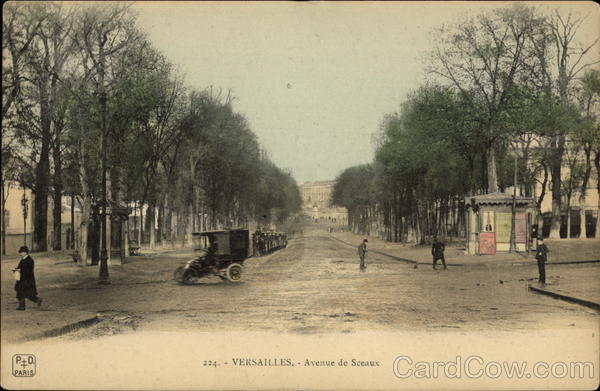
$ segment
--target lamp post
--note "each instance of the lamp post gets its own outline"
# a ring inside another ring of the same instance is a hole
[[[26,197],[25,191],[25,187],[23,187],[23,193],[21,201],[22,211],[23,215],[24,229],[24,244],[26,247],[27,243],[27,237],[26,224],[28,213],[28,200]]]
[[[107,149],[106,118],[106,113],[103,109],[102,116],[101,148],[102,154],[102,190],[101,211],[100,215],[101,219],[101,248],[100,257],[99,280],[99,284],[108,285],[110,282],[108,267],[107,244],[107,229],[106,224],[107,208]],[[106,93],[101,94],[102,105],[106,105]]]
[[[516,199],[517,177],[517,155],[516,150],[513,151],[514,161],[514,173],[513,186],[512,207],[511,228],[511,232],[509,252],[516,252]]]

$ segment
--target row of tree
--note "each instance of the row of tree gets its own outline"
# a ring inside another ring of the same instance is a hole
[[[147,212],[139,232],[146,226],[152,241],[156,240],[153,221],[160,220],[159,238],[176,240],[198,226],[202,218],[208,228],[232,224],[248,224],[253,221],[264,223],[273,219],[281,220],[300,209],[300,193],[293,178],[270,162],[245,118],[233,110],[231,94],[212,87],[200,90],[187,87],[173,65],[148,40],[136,24],[136,17],[128,4],[83,4],[16,2],[3,7],[2,185],[13,180],[32,190],[35,196],[33,246],[34,252],[48,249],[47,234],[48,198],[53,198],[53,226],[52,250],[61,249],[61,196],[74,195],[83,212],[77,246],[86,260],[87,234],[93,208],[102,198],[102,163],[106,162],[108,199],[112,202],[134,204]]]
[[[350,221],[355,230],[365,232],[375,228],[389,241],[411,240],[424,241],[426,236],[438,233],[457,235],[465,234],[464,199],[468,195],[492,193],[513,185],[514,160],[517,159],[518,185],[526,196],[535,196],[538,208],[550,188],[552,201],[551,237],[560,237],[561,213],[569,210],[572,199],[577,193],[580,205],[585,205],[593,165],[600,176],[600,131],[598,117],[600,105],[600,71],[592,66],[599,62],[595,42],[583,47],[577,42],[578,31],[583,21],[570,14],[565,16],[555,10],[545,13],[536,8],[520,4],[487,12],[439,29],[438,38],[427,62],[429,78],[425,85],[410,94],[397,113],[386,115],[379,132],[375,161],[369,165],[349,168],[338,177],[332,202],[348,208]],[[585,235],[585,210],[581,207],[581,234]]]

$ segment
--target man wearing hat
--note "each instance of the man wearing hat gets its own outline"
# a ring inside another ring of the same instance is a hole
[[[444,252],[445,248],[445,244],[442,241],[438,240],[438,236],[434,236],[433,242],[432,245],[433,267],[434,271],[436,269],[436,265],[438,260],[441,260],[444,269],[448,269],[445,260]]]
[[[19,253],[21,259],[17,267],[13,270],[18,277],[15,286],[16,296],[19,303],[17,310],[25,310],[25,300],[26,298],[36,303],[39,308],[42,303],[42,298],[37,297],[36,283],[34,273],[34,262],[29,253],[28,246],[23,246],[19,248]]]
[[[547,261],[547,254],[550,252],[547,246],[543,242],[543,238],[539,238],[536,253],[536,258],[538,266],[539,276],[539,280],[540,284],[544,285],[546,284],[545,265]]]
[[[362,271],[366,270],[365,259],[367,252],[367,247],[366,243],[369,241],[365,238],[362,243],[358,246],[358,253],[360,260],[360,270]]]

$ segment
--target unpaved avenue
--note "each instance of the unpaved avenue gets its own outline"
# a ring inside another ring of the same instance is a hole
[[[197,331],[228,330],[276,331],[297,333],[348,332],[367,330],[506,330],[513,331],[549,328],[598,327],[598,315],[592,310],[526,292],[524,279],[536,275],[535,267],[469,267],[435,271],[422,265],[418,268],[371,253],[366,272],[359,272],[356,249],[331,239],[325,231],[313,230],[290,241],[289,247],[269,256],[247,260],[243,282],[237,284],[225,283],[215,277],[205,278],[191,286],[180,285],[171,280],[171,273],[178,261],[186,259],[182,255],[153,259],[136,266],[141,271],[130,283],[99,291],[98,310],[103,311],[110,319],[90,328],[76,331],[69,338],[89,337],[136,330],[193,330]],[[89,302],[83,297],[75,306],[89,306]],[[595,268],[590,271],[597,274],[596,266],[570,266]]]

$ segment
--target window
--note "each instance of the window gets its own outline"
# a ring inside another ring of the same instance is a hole
[[[481,214],[481,222],[482,232],[494,232],[495,230],[495,212],[493,211],[483,211]]]

